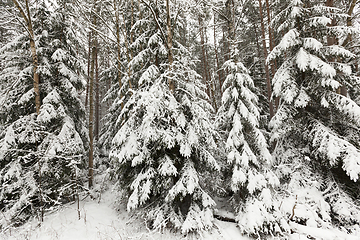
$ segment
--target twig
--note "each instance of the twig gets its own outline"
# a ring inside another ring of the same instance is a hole
[[[292,209],[292,214],[289,220],[288,219],[288,224],[290,220],[291,222],[295,214],[295,212],[294,211],[297,204],[297,194],[296,196],[296,200],[294,205]]]

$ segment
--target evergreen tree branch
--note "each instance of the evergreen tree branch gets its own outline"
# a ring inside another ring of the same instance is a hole
[[[150,4],[145,1],[146,0],[141,0],[149,9],[151,11],[155,21],[158,27],[165,42],[166,42],[166,36],[161,26],[154,10],[150,5]]]

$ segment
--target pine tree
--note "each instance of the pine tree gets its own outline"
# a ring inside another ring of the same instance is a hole
[[[144,34],[134,41],[144,43],[144,47],[133,59],[129,64],[134,69],[140,69],[133,78],[137,80],[137,89],[132,91],[130,99],[126,102],[119,118],[124,120],[121,127],[113,139],[111,155],[118,182],[128,192],[128,210],[136,209],[143,206],[148,206],[146,217],[153,228],[173,227],[185,233],[201,230],[212,226],[212,208],[215,203],[203,188],[201,174],[219,168],[210,150],[216,147],[213,137],[214,132],[209,117],[210,105],[202,98],[207,96],[202,90],[201,78],[193,69],[193,64],[187,50],[175,40],[173,49],[169,43],[169,27],[166,35],[164,30],[167,23],[163,23],[160,19],[166,19],[166,12],[163,6],[145,2],[144,17],[157,18],[154,26],[154,21],[144,29]],[[156,13],[165,17],[160,18]]]
[[[344,96],[337,90],[342,86],[350,87],[355,86],[358,80],[355,76],[348,62],[355,55],[340,45],[348,33],[355,31],[350,27],[344,26],[344,17],[343,10],[336,7],[325,6],[323,2],[313,1],[286,1],[286,5],[277,15],[274,20],[279,31],[285,33],[279,44],[275,47],[269,56],[268,61],[278,58],[283,62],[273,78],[274,95],[280,98],[280,104],[279,109],[270,123],[272,130],[272,140],[277,142],[274,153],[276,157],[283,188],[282,196],[284,200],[281,209],[291,221],[312,226],[328,227],[332,224],[350,229],[351,225],[359,223],[360,208],[356,200],[359,187],[357,182],[360,174],[360,147],[358,139],[359,133],[360,107],[348,96]],[[341,211],[346,208],[350,211]]]

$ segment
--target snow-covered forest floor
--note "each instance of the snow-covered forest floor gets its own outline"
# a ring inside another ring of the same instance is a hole
[[[115,239],[128,240],[168,240],[193,239],[216,240],[249,240],[254,239],[247,236],[243,236],[240,232],[235,223],[222,221],[215,219],[214,224],[214,228],[210,231],[195,235],[189,235],[185,236],[178,233],[173,232],[169,229],[161,231],[151,230],[148,228],[142,218],[135,214],[127,212],[125,204],[118,201],[118,194],[109,190],[101,195],[100,202],[98,198],[93,200],[88,197],[80,202],[80,221],[78,218],[77,203],[66,204],[56,211],[45,214],[44,221],[40,226],[39,221],[35,219],[16,229],[10,229],[5,232],[0,233],[0,239],[5,240],[101,240],[111,240]],[[354,235],[348,235],[337,230],[327,230],[315,228],[295,224],[292,226],[294,232],[288,236],[271,238],[274,240],[278,239],[301,240],[310,238],[322,240],[356,240],[360,239],[360,230]],[[228,216],[225,205],[220,205],[219,213],[222,215]]]
[[[101,202],[87,198],[80,202],[80,220],[78,219],[77,204],[75,203],[65,205],[58,211],[45,215],[43,223],[39,226],[38,220],[34,220],[15,230],[9,230],[5,233],[0,233],[0,239],[5,240],[22,240],[26,239],[31,240],[93,240],[97,239],[102,240],[110,240],[114,239],[129,240],[143,240],[147,239],[152,240],[200,239],[221,240],[246,240],[250,238],[241,235],[235,223],[232,223],[215,220],[215,228],[210,232],[205,232],[200,235],[192,236],[184,236],[178,233],[171,232],[170,230],[154,231],[147,228],[143,220],[135,215],[127,212],[125,204],[116,204],[117,193],[108,191],[101,196]]]

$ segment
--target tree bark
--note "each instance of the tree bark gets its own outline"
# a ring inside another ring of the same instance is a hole
[[[134,4],[133,0],[131,0],[131,26],[130,30],[131,28],[130,37],[130,44],[132,44],[134,40],[134,31],[132,31],[132,28],[134,24]],[[133,53],[131,50],[130,55],[131,53],[131,60],[133,57]]]
[[[336,37],[334,36],[329,36],[328,34],[327,39],[327,44],[328,46],[336,44]],[[326,0],[326,6],[331,7],[333,7],[334,0]],[[333,17],[332,20],[330,24],[328,24],[328,27],[331,27],[336,25],[335,19]]]
[[[99,79],[99,75],[98,52],[98,45],[96,48],[95,67],[95,125],[94,134],[95,140],[99,140],[99,136],[100,120],[100,98]]]
[[[257,22],[254,22],[257,20],[254,20],[253,24],[256,41],[258,56],[260,60],[261,58],[261,54],[259,40],[257,28]]]
[[[212,74],[210,70],[209,62],[208,51],[206,47],[205,49],[205,63],[208,70],[209,68],[208,75],[208,83],[210,90],[211,94],[211,98],[215,111],[216,113],[218,109],[215,94],[215,83],[213,77],[212,79]],[[204,27],[205,37],[205,46],[207,46],[208,42],[207,27]]]
[[[347,25],[349,27],[353,26],[352,25],[352,16],[357,0],[350,0],[350,6],[348,10]],[[349,34],[348,35],[344,42],[343,43],[344,48],[346,45],[352,41],[352,36],[353,35]]]
[[[216,26],[215,13],[214,16],[214,48],[216,60],[216,71],[218,74],[219,90],[222,97],[222,84],[223,80],[222,71],[220,68],[220,64],[218,54],[217,44],[216,37]]]
[[[264,64],[266,76],[268,99],[269,104],[269,108],[270,120],[274,115],[274,110],[273,103],[271,99],[272,91],[270,77],[269,69],[267,63],[266,65],[266,61],[268,54],[266,44],[265,33],[265,29],[262,11],[262,5],[261,0],[258,0],[259,4],[260,19],[261,23],[262,37],[263,48],[264,58]]]
[[[88,56],[87,73],[87,82],[86,89],[85,104],[86,109],[88,105],[89,91],[90,74],[91,55],[91,41],[92,43],[91,36],[91,32],[89,32],[89,36],[88,45],[89,43],[88,52]]]
[[[273,31],[271,27],[271,15],[270,11],[269,0],[264,1],[266,2],[267,19],[268,27],[269,40],[270,46],[269,44],[270,49],[270,53],[272,51],[274,46],[273,39]],[[276,71],[276,60],[273,60],[271,66],[272,76],[274,76]]]
[[[130,45],[132,44],[132,40],[131,33],[130,34],[130,43],[129,45],[128,39],[128,35],[126,27],[124,28],[126,29],[121,28],[123,35],[125,39],[124,41],[125,45],[126,51],[127,62],[129,63],[132,59],[133,54],[129,46]],[[129,87],[131,90],[132,86],[131,80],[130,78],[131,74],[131,70],[130,67],[128,67],[126,68],[127,74],[129,79],[128,80]],[[131,25],[130,29],[132,29],[132,22]],[[123,107],[123,102],[122,104],[122,109]],[[133,14],[132,12],[131,14]],[[124,18],[125,20],[125,17]]]
[[[117,0],[114,0],[113,5],[114,3],[115,20],[116,34],[117,52],[117,79],[119,87],[119,91],[121,91],[122,85],[122,83],[121,78],[122,80],[121,71],[121,47],[120,28],[120,24],[119,13],[117,7]],[[123,109],[124,105],[124,103],[121,103],[121,109]],[[122,92],[120,92],[120,98],[122,98]],[[126,40],[125,41],[126,43]]]
[[[169,70],[173,69],[172,68],[173,61],[172,38],[172,29],[171,22],[170,9],[170,5],[169,0],[166,0],[166,12],[167,18],[166,22],[167,30],[167,42],[168,54],[168,58]],[[174,95],[175,91],[175,85],[173,80],[172,80],[170,76],[168,79],[169,88],[172,94],[173,93]]]
[[[39,86],[40,82],[40,77],[38,73],[37,74],[38,64],[38,59],[36,46],[35,41],[35,36],[33,30],[33,26],[32,24],[30,11],[29,7],[28,0],[25,0],[26,14],[25,13],[19,4],[17,0],[13,0],[14,5],[16,6],[19,11],[21,15],[25,21],[29,35],[30,47],[33,63],[33,85],[35,96],[35,106],[36,114],[38,115],[40,111],[41,103],[40,94],[40,90]]]
[[[209,83],[207,66],[206,61],[205,44],[203,28],[202,23],[202,18],[199,14],[198,18],[200,29],[200,36],[202,55],[202,64],[203,68],[202,71],[203,81],[206,87],[206,94],[208,95],[209,99],[211,98],[210,94]]]
[[[93,29],[92,32],[92,52],[90,72],[89,93],[89,141],[90,139],[89,146],[89,165],[88,182],[89,188],[92,188],[93,184],[93,169],[94,147],[94,99],[93,95],[94,89],[94,79],[96,52],[97,44],[96,33]],[[93,14],[93,26],[96,26],[97,22],[97,19],[96,14]],[[98,0],[94,0],[94,11],[98,10],[97,9],[96,2]]]

